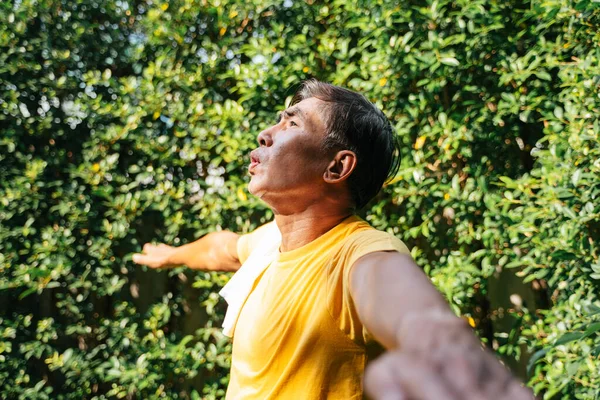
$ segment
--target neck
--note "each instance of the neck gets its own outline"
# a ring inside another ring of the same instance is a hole
[[[340,223],[352,214],[349,212],[329,212],[322,210],[312,210],[309,208],[300,213],[292,214],[288,215],[276,214],[275,219],[282,236],[282,241],[280,249],[281,252],[287,252],[301,247],[316,239]]]

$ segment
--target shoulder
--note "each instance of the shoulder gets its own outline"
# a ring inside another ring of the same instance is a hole
[[[347,268],[352,266],[358,259],[371,253],[384,252],[395,252],[410,255],[410,250],[401,240],[392,234],[387,232],[378,230],[369,226],[368,228],[358,230],[350,234],[344,238],[337,251],[335,257],[338,261],[343,263]]]
[[[387,232],[378,230],[374,228],[370,228],[357,231],[347,237],[344,243],[343,247],[347,251],[359,251],[363,252],[382,251],[391,251],[395,250],[401,253],[410,253],[410,251],[403,241],[392,234]]]

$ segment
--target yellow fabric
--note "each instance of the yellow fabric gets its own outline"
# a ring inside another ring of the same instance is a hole
[[[366,254],[379,251],[397,251],[408,254],[408,249],[400,240],[389,234],[376,230],[360,218],[352,216],[309,244],[293,251],[281,253],[256,282],[253,290],[245,302],[237,323],[233,344],[231,376],[226,399],[362,399],[362,378],[367,358],[367,348],[371,339],[358,318],[349,290],[349,279],[351,267],[357,259]],[[260,234],[258,229],[255,234],[242,236],[237,247],[242,250],[240,257],[247,257]]]

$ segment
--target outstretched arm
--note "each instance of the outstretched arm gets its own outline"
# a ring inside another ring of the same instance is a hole
[[[409,255],[392,252],[375,252],[360,258],[352,268],[350,278],[350,291],[361,320],[370,333],[390,351],[375,362],[367,369],[365,383],[367,391],[374,399],[394,398],[401,399],[471,399],[488,400],[495,399],[528,400],[533,398],[531,392],[521,386],[520,382],[509,373],[489,351],[485,350],[466,322],[454,315],[441,295]]]
[[[239,235],[229,231],[219,231],[210,233],[191,243],[178,247],[174,247],[164,244],[153,245],[148,243],[144,245],[142,253],[133,254],[133,261],[138,264],[146,265],[152,268],[168,268],[180,265],[185,265],[192,269],[212,271],[235,271],[239,269],[240,263],[237,251],[237,243]]]

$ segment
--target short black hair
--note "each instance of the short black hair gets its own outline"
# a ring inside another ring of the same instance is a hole
[[[347,89],[313,79],[302,82],[292,100],[292,105],[309,98],[316,98],[326,103],[323,111],[323,115],[326,127],[326,136],[323,143],[324,151],[351,150],[357,155],[357,166],[348,179],[348,184],[355,211],[363,208],[379,191],[385,182],[393,178],[399,170],[400,164],[399,142],[389,121],[385,114],[380,110],[363,95]]]

